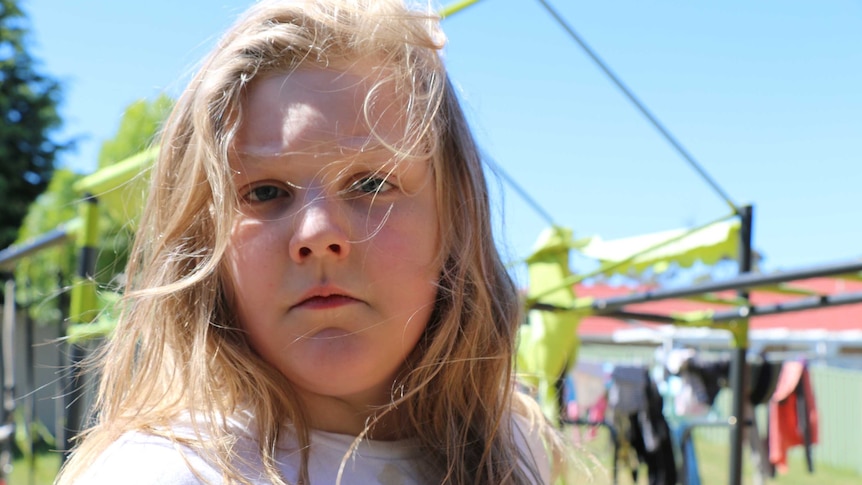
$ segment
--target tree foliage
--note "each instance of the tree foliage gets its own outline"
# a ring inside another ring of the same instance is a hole
[[[18,283],[18,302],[30,308],[31,315],[39,324],[58,320],[62,312],[60,295],[73,284],[73,277],[77,267],[77,256],[73,241],[62,246],[42,251],[21,261],[16,269],[16,279]],[[163,95],[152,101],[142,100],[130,105],[126,110],[114,137],[103,143],[98,158],[100,168],[104,168],[134,155],[150,146],[173,103],[169,97]],[[58,170],[47,190],[31,205],[20,232],[19,244],[53,230],[63,223],[77,217],[82,194],[77,193],[71,186],[82,176],[63,170]],[[99,227],[101,244],[97,261],[96,280],[104,288],[114,288],[125,265],[132,236],[130,221],[117,219],[104,209],[100,213]]]
[[[17,263],[15,271],[17,300],[21,305],[29,308],[30,315],[39,323],[56,322],[62,318],[62,295],[71,284],[73,272],[76,267],[76,253],[73,238],[66,243],[50,247],[23,259]],[[55,173],[45,192],[32,203],[21,227],[19,244],[54,230],[63,224],[75,219],[78,213],[78,194],[73,190],[73,185],[81,176],[68,170],[58,169]]]
[[[123,160],[136,154],[151,146],[162,123],[166,118],[173,106],[173,100],[164,94],[151,101],[140,100],[129,105],[126,110],[114,138],[103,143],[98,158],[98,167],[103,168]]]
[[[0,249],[10,245],[14,240],[30,203],[45,190],[53,174],[55,158],[65,145],[54,141],[52,136],[61,123],[57,108],[61,93],[58,82],[39,72],[36,63],[27,50],[26,40],[28,32],[26,18],[15,0],[0,0],[0,209]]]
[[[153,100],[140,100],[129,105],[125,111],[115,136],[103,143],[98,156],[98,168],[103,168],[124,160],[152,146],[162,124],[173,105],[173,100],[164,94]],[[100,281],[106,283],[113,281],[116,276],[121,274],[126,264],[133,235],[129,220],[116,218],[103,209],[100,224],[100,231],[102,243],[97,264],[97,274]]]

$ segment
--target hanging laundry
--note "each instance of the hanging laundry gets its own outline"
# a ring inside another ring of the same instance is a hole
[[[674,406],[673,413],[678,416],[702,416],[707,414],[711,408],[720,389],[727,386],[730,364],[727,358],[715,360],[706,360],[699,358],[693,349],[675,349],[669,353],[664,366],[670,373],[679,377],[680,381],[675,387],[673,396],[674,400]]]
[[[605,410],[607,406],[607,395],[610,379],[610,370],[614,367],[606,363],[579,361],[567,376],[565,395],[567,399],[564,405],[566,419],[570,422],[586,425],[591,425],[587,431],[585,438],[591,440],[596,438],[599,426],[606,425],[604,418]]]
[[[750,403],[754,406],[768,403],[775,391],[782,366],[782,362],[770,362],[761,356],[760,360],[749,363],[751,379]]]
[[[769,459],[779,473],[787,473],[787,452],[790,447],[804,445],[809,473],[814,471],[810,447],[818,442],[818,418],[815,398],[807,366],[804,362],[790,361],[783,364],[776,387],[769,404]]]
[[[676,467],[669,427],[663,415],[663,399],[647,370],[639,367],[616,366],[612,372],[610,389],[608,393],[609,412],[612,417],[612,422],[618,431],[618,442],[617,457],[620,463],[631,467],[633,480],[637,483],[637,475],[638,463],[644,463],[647,467],[649,485],[675,485],[677,481]]]
[[[596,403],[587,410],[587,418],[590,423],[605,423],[605,416],[608,404],[606,396],[602,396]],[[597,438],[598,426],[593,426],[588,430],[587,438],[591,440]]]
[[[701,485],[701,481],[696,452],[693,439],[691,435],[691,426],[683,423],[677,423],[677,427],[673,428],[674,438],[680,450],[682,461],[680,468],[680,481],[681,485]]]
[[[593,362],[579,361],[570,374],[574,385],[574,396],[580,409],[587,409],[593,406],[606,394],[610,377],[609,373],[606,369],[606,364]]]
[[[721,389],[728,386],[728,380],[730,365],[730,360],[726,357],[719,360],[704,360],[697,358],[692,359],[688,364],[687,371],[689,372],[703,384],[703,388],[694,388],[698,392],[698,398],[710,408],[714,403],[717,395]]]

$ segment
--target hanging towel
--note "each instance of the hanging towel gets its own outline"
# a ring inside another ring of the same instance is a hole
[[[807,463],[809,472],[813,472],[813,465],[811,457],[811,445],[818,443],[818,419],[815,399],[807,367],[804,362],[793,361],[783,363],[776,387],[769,404],[769,453],[770,461],[779,473],[787,473],[787,450],[792,447],[801,445],[805,447]]]

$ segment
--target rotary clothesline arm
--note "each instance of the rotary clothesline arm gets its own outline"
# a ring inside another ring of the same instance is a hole
[[[541,294],[535,295],[526,303],[528,307],[537,302],[544,296],[565,287],[574,285],[586,279],[608,273],[620,267],[630,263],[639,257],[666,246],[680,241],[690,236],[695,233],[713,225],[727,220],[737,216],[734,212],[720,217],[714,220],[694,228],[676,237],[671,238],[651,246],[624,259],[617,261],[613,261],[602,263],[599,268],[589,272],[580,274],[573,274],[559,283],[558,287],[552,288]],[[577,250],[577,244],[572,248]]]
[[[734,335],[735,345],[741,348],[748,344],[748,318],[842,305],[862,303],[862,292],[806,296],[786,302],[755,305],[745,304],[729,310],[707,310],[666,314],[628,311],[626,305],[677,298],[695,297],[714,293],[720,291],[771,287],[778,283],[825,276],[835,276],[856,275],[862,272],[862,261],[853,261],[848,263],[835,264],[769,274],[747,274],[725,281],[713,282],[676,289],[651,291],[604,299],[585,297],[576,298],[572,305],[565,307],[535,301],[528,304],[527,308],[546,311],[573,311],[582,316],[600,316],[647,321],[684,326],[722,328],[728,330]]]

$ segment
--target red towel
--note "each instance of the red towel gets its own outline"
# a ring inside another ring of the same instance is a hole
[[[770,461],[779,473],[787,472],[787,450],[794,446],[803,445],[807,447],[818,442],[818,422],[816,404],[807,367],[803,362],[785,362],[782,367],[776,388],[769,403],[769,449]],[[800,385],[804,399],[804,408],[805,416],[799,416],[799,401],[801,397],[796,390]],[[806,420],[809,442],[805,438],[805,426]]]

